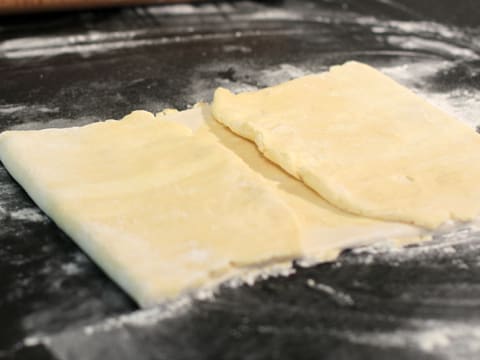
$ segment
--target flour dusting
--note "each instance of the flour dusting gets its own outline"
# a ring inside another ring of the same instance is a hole
[[[0,108],[0,114],[13,114],[13,113],[21,111],[25,109],[25,106],[23,105],[1,105]]]
[[[258,75],[258,80],[262,87],[266,87],[276,85],[293,79],[311,74],[311,72],[307,70],[301,68],[290,64],[281,64],[277,67],[271,68],[261,71]]]
[[[227,53],[234,52],[238,52],[246,54],[253,52],[251,48],[247,46],[237,45],[224,45],[222,49],[223,51]]]
[[[457,88],[452,91],[446,92],[435,91],[426,87],[429,78],[441,71],[446,71],[452,66],[450,62],[444,61],[420,61],[413,64],[406,64],[380,68],[383,72],[397,81],[413,90],[439,108],[471,126],[475,127],[480,125],[480,91],[475,89],[463,88]]]
[[[54,113],[59,111],[58,107],[52,108],[42,105],[26,105],[16,103],[18,104],[12,104],[0,105],[0,114],[5,115],[10,115],[18,113],[22,113],[22,115],[29,116],[35,116],[36,113]]]
[[[25,208],[23,209],[22,209],[10,212],[10,217],[15,220],[25,221],[36,222],[43,222],[48,221],[48,217],[42,213],[39,209],[35,208]]]
[[[9,127],[9,130],[38,130],[52,128],[65,128],[75,126],[82,126],[100,120],[93,117],[81,117],[76,119],[64,118],[55,118],[48,121],[42,122],[38,121],[26,122]]]
[[[29,347],[40,345],[49,345],[50,343],[50,339],[48,336],[36,335],[31,335],[33,336],[29,336],[23,339],[23,342],[24,346]]]
[[[476,325],[457,322],[426,320],[425,321],[417,320],[413,322],[413,328],[387,332],[356,333],[338,332],[338,337],[345,337],[355,343],[371,345],[383,348],[413,347],[425,353],[437,353],[441,350],[447,358],[464,358],[465,353],[471,354],[480,350],[480,327]]]
[[[70,262],[71,263],[66,263],[61,265],[62,270],[67,274],[65,275],[76,275],[82,272],[82,270],[76,263]]]
[[[451,92],[445,93],[425,93],[424,96],[432,103],[441,109],[466,123],[474,128],[480,126],[480,91],[476,90],[462,89],[456,89]]]
[[[192,307],[192,298],[188,296],[182,296],[173,301],[168,302],[148,309],[136,311],[132,313],[107,319],[97,324],[90,325],[83,328],[84,333],[87,335],[91,335],[100,332],[107,332],[113,329],[121,327],[125,325],[148,326],[154,325],[161,320],[180,315]]]
[[[7,213],[8,214],[6,210],[2,207],[0,205],[0,220],[2,220],[7,217]]]
[[[338,304],[342,306],[350,306],[354,305],[354,301],[352,297],[348,294],[342,291],[335,289],[328,285],[316,282],[313,279],[309,278],[306,283],[308,287],[321,292],[327,295],[334,301]]]
[[[202,4],[197,6],[188,4],[178,4],[174,5],[167,5],[151,6],[147,8],[148,12],[153,15],[176,15],[178,16],[204,14],[215,13],[219,12],[219,7],[215,4]]]

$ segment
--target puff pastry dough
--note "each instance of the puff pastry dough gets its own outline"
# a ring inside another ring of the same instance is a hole
[[[236,133],[253,141],[265,156],[308,185],[335,206],[348,212],[380,219],[412,223],[431,229],[450,221],[468,221],[480,214],[480,136],[472,129],[431,105],[423,99],[373,68],[357,62],[349,62],[342,66],[333,66],[329,72],[304,77],[258,91],[235,95],[221,88],[216,91],[212,108],[214,117]]]
[[[76,128],[33,131],[8,131],[0,134],[0,159],[11,174],[43,210],[121,286],[141,305],[147,306],[206,285],[233,271],[258,264],[298,257],[300,252],[298,225],[293,213],[263,179],[242,162],[238,157],[210,138],[193,135],[190,129],[177,123],[163,120],[143,111],[136,111],[119,121],[111,120]]]

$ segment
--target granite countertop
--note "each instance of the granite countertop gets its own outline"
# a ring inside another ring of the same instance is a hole
[[[42,213],[0,165],[0,343],[0,358],[41,359],[471,359],[480,355],[480,233],[468,227],[436,235],[432,242],[400,249],[381,245],[345,251],[337,261],[308,268],[297,266],[289,276],[272,278],[236,287],[224,286],[216,292],[193,300],[180,299],[148,310],[141,310]],[[475,1],[423,0],[322,0],[316,1],[289,0],[260,2],[244,1],[138,7],[83,12],[0,18],[0,130],[73,126],[121,116],[137,108],[156,112],[168,107],[183,109],[200,100],[210,101],[214,89],[219,85],[238,91],[271,85],[295,77],[324,70],[330,65],[354,59],[374,65],[476,128],[480,123],[480,8]]]

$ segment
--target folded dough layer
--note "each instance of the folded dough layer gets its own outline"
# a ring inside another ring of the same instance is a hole
[[[294,214],[260,176],[256,174],[232,153],[212,139],[194,135],[186,126],[156,118],[148,112],[136,111],[119,121],[110,120],[76,128],[29,131],[8,131],[0,134],[0,159],[9,172],[22,186],[41,209],[83,249],[125,290],[143,307],[201,287],[235,269],[277,260],[296,258],[300,252],[298,227]]]
[[[402,221],[433,229],[450,220],[469,221],[480,214],[480,136],[473,130],[435,107],[375,69],[357,62],[349,62],[342,66],[334,66],[326,73],[304,77],[262,90],[235,95],[224,89],[217,89],[212,106],[213,116],[236,133],[255,142],[263,154],[291,174],[304,182],[332,204],[348,212],[385,220]]]

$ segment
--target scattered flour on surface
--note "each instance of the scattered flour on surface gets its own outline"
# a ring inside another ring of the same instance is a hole
[[[320,283],[315,282],[313,279],[309,278],[306,283],[308,287],[326,294],[327,295],[338,304],[342,306],[350,306],[354,305],[354,301],[352,297],[348,294],[342,291],[335,289],[328,285]]]
[[[110,318],[96,324],[83,327],[83,332],[87,335],[91,335],[100,332],[107,332],[113,329],[119,328],[125,325],[146,326],[150,326],[155,324],[161,320],[180,315],[184,313],[191,308],[192,302],[192,298],[188,296],[183,296],[174,300],[148,309],[135,311],[135,312]]]
[[[10,217],[15,220],[25,221],[36,222],[43,222],[48,221],[48,217],[42,213],[39,209],[33,208],[25,208],[19,210],[13,211],[9,213]]]
[[[269,9],[267,10],[260,10],[252,14],[248,14],[248,20],[301,20],[305,18],[305,17],[302,13],[289,10],[277,9]]]
[[[477,60],[479,57],[476,52],[466,47],[463,47],[459,45],[445,42],[441,40],[431,39],[410,36],[394,35],[390,35],[386,37],[387,42],[392,45],[397,46],[405,50],[422,51],[424,52],[429,51],[439,55],[451,57],[461,58],[469,60]]]
[[[104,46],[103,42],[106,41],[129,39],[134,38],[139,35],[145,34],[146,30],[130,30],[128,31],[117,31],[111,32],[91,31],[84,33],[71,35],[30,37],[17,38],[0,42],[0,54],[25,49],[37,49],[44,50],[49,47],[60,47],[80,43],[94,43],[99,42],[98,46]]]
[[[244,285],[253,286],[258,281],[269,279],[269,278],[286,277],[296,273],[296,270],[293,265],[294,262],[287,261],[277,263],[269,264],[264,266],[248,268],[242,268],[235,274],[233,274],[219,284],[232,288],[236,288]]]
[[[419,34],[434,34],[435,36],[439,36],[445,39],[463,38],[465,33],[457,28],[433,22],[425,21],[400,21],[398,20],[382,21],[376,18],[369,18],[367,17],[359,21],[366,25],[371,25],[371,28],[374,33],[390,33],[394,31],[418,35]]]
[[[424,84],[427,78],[435,75],[437,72],[448,69],[451,65],[450,61],[440,60],[434,61],[430,60],[428,61],[421,61],[413,63],[388,66],[379,68],[381,71],[404,85],[410,87],[418,87]]]
[[[235,71],[240,74],[249,74],[251,78],[255,79],[255,84],[248,83],[242,79],[232,81],[229,79],[222,79],[219,81],[219,85],[226,88],[235,93],[254,91],[262,88],[279,84],[292,79],[310,74],[311,72],[300,67],[290,64],[279,64],[281,65],[274,66],[258,71],[253,71],[252,69],[242,68],[236,68]],[[206,80],[198,79],[200,80],[192,84],[192,89],[194,94],[199,94],[200,99],[209,101],[214,89],[210,89],[206,90],[201,84],[207,84]],[[191,101],[195,101],[193,96]]]
[[[147,8],[148,12],[152,14],[179,15],[189,15],[198,12],[196,7],[192,5],[184,4],[179,4],[177,5],[171,5],[161,6],[163,5],[155,6],[151,6]]]
[[[17,105],[14,104],[10,105],[1,105],[0,108],[0,114],[10,114],[21,111],[25,109],[25,106],[23,105]]]
[[[0,105],[0,114],[11,114],[19,112],[25,113],[29,115],[34,115],[39,112],[44,113],[54,113],[59,111],[59,107],[52,108],[42,105],[33,105],[13,104],[9,104],[7,105]]]
[[[476,90],[457,89],[449,93],[425,93],[424,95],[430,102],[446,112],[465,122],[472,127],[476,127],[480,126],[480,91]]]
[[[224,45],[222,48],[222,49],[225,53],[238,52],[246,54],[252,52],[252,50],[250,47],[241,45]]]
[[[76,264],[72,262],[68,263],[66,263],[61,265],[61,269],[68,275],[74,275],[78,274],[82,272],[82,269]]]
[[[425,353],[438,353],[440,350],[446,357],[444,358],[461,359],[470,358],[471,354],[480,350],[480,328],[478,325],[444,321],[424,320],[417,319],[411,322],[412,329],[404,329],[388,332],[372,332],[368,333],[338,332],[337,336],[346,338],[354,343],[372,345],[377,347],[386,348],[413,347]]]
[[[474,127],[480,125],[480,91],[473,89],[458,88],[450,92],[446,92],[434,91],[426,89],[429,77],[433,76],[440,71],[447,70],[452,64],[446,61],[424,61],[413,64],[406,64],[381,68],[384,73],[404,85],[412,89],[425,98],[434,105],[446,112]]]
[[[44,122],[26,122],[21,124],[15,125],[10,127],[9,130],[38,130],[50,128],[64,128],[76,126],[82,126],[100,120],[92,117],[82,117],[74,119],[64,118],[58,118],[54,119]]]
[[[276,85],[293,79],[311,74],[311,72],[296,66],[289,64],[280,64],[279,66],[263,70],[258,74],[258,81],[261,85],[266,87]]]
[[[23,344],[24,346],[29,347],[40,345],[49,345],[50,343],[50,338],[47,336],[37,335],[33,335],[25,338],[24,337]]]
[[[167,5],[150,6],[146,8],[148,12],[153,15],[188,15],[209,14],[223,12],[228,12],[234,9],[230,4],[225,4],[222,7],[221,4],[206,4],[191,5],[187,4]]]

